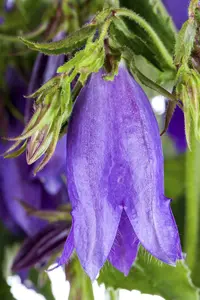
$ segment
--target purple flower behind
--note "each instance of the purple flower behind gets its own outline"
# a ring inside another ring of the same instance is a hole
[[[17,224],[29,235],[33,235],[42,227],[44,222],[39,220],[36,218],[28,216],[26,212],[22,206],[19,201],[21,200],[36,208],[36,209],[40,209],[41,205],[41,192],[42,192],[40,183],[34,183],[27,180],[29,172],[27,169],[26,163],[24,155],[20,157],[13,159],[5,159],[1,157],[0,160],[1,167],[0,171],[1,191],[1,201],[3,201],[6,206],[9,213],[13,220]]]
[[[4,8],[6,12],[9,12],[13,10],[15,5],[15,0],[4,0]]]
[[[180,29],[183,23],[187,20],[188,16],[188,14],[189,0],[163,0],[163,2],[165,6],[172,18],[178,29]]]
[[[4,19],[1,15],[0,17],[0,24],[1,26],[4,22]]]
[[[179,107],[176,107],[175,111],[172,118],[167,132],[168,134],[172,139],[176,147],[179,152],[183,152],[186,150],[187,146],[184,127],[184,117],[183,113]]]
[[[36,176],[38,177],[43,184],[45,189],[49,194],[54,195],[58,193],[61,189],[63,186],[64,182],[62,177],[65,175],[66,171],[66,166],[65,168],[66,160],[66,135],[59,140],[59,141],[56,147],[56,150],[53,156],[48,164],[39,172],[38,172]]]
[[[82,90],[75,104],[69,126],[67,140],[67,175],[69,194],[73,209],[72,214],[73,221],[71,231],[65,245],[59,264],[65,263],[75,249],[82,265],[87,274],[94,279],[107,259],[117,268],[127,275],[137,254],[138,247],[140,243],[153,255],[164,262],[174,265],[177,259],[182,259],[181,249],[178,231],[170,207],[170,200],[164,196],[163,172],[163,158],[158,126],[149,102],[144,92],[124,67],[120,67],[118,77],[117,75],[112,83],[102,80],[102,71],[92,75],[88,83]]]

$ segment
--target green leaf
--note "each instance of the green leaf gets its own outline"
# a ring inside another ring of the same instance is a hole
[[[186,21],[182,27],[177,38],[177,40],[175,50],[175,63],[178,65],[182,63],[188,63],[192,50],[194,46],[195,38],[197,30],[197,27],[195,22]]]
[[[128,47],[130,49],[137,55],[141,55],[154,65],[159,69],[161,69],[160,63],[157,61],[156,57],[151,48],[147,43],[138,36],[129,30],[125,23],[120,19],[115,19],[117,20],[114,20],[110,27],[110,35],[113,40],[113,42],[112,46],[120,51],[120,47],[123,50],[124,47]]]
[[[0,280],[0,299],[7,300],[13,300],[15,299],[10,291],[10,288],[5,280],[2,276],[2,275],[1,273]]]
[[[6,247],[16,241],[6,229],[0,223],[0,243],[2,247],[0,249],[0,271],[1,269],[0,276],[0,299],[7,300],[13,300],[15,299],[12,294],[8,285],[5,279],[6,272],[4,272],[5,264],[4,265],[5,259],[5,251]]]
[[[80,29],[70,35],[66,38],[62,40],[54,42],[48,43],[35,43],[30,41],[23,38],[20,38],[22,42],[26,44],[30,49],[42,52],[42,53],[52,55],[66,54],[75,50],[79,48],[85,44],[85,41],[95,33],[97,26],[92,24],[92,25],[87,26]]]
[[[177,267],[173,267],[159,262],[152,257],[148,258],[148,254],[141,250],[140,249],[138,257],[128,276],[126,277],[120,272],[112,267],[111,265],[106,265],[101,272],[98,281],[99,284],[104,283],[106,287],[112,287],[116,289],[120,288],[130,290],[139,290],[143,293],[153,294],[159,295],[163,297],[167,300],[199,300],[198,290],[195,288],[190,279],[190,273],[188,267],[182,262],[177,263]]]
[[[91,280],[90,279],[86,274],[82,268],[78,259],[74,258],[66,267],[65,271],[66,273],[66,278],[70,283],[70,291],[69,300],[94,300],[94,298]]]
[[[175,40],[175,30],[171,19],[164,8],[161,0],[120,0],[120,5],[133,10],[135,12],[141,16],[144,17],[147,22],[151,25],[165,45],[169,52],[173,55]],[[144,41],[148,40],[145,32],[135,24],[132,22],[127,22],[129,29],[135,33],[139,37]]]

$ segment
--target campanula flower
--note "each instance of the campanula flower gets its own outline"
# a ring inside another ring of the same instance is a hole
[[[67,142],[67,176],[69,195],[72,205],[72,227],[59,263],[64,264],[75,249],[82,266],[91,279],[95,278],[107,259],[118,269],[127,275],[135,259],[140,244],[155,257],[168,264],[175,265],[177,260],[182,258],[179,236],[176,224],[170,206],[170,200],[164,196],[163,172],[163,157],[158,125],[147,97],[141,88],[131,76],[124,66],[120,66],[119,73],[111,83],[102,79],[103,71],[93,74],[87,84],[82,90],[76,101],[68,129]]]

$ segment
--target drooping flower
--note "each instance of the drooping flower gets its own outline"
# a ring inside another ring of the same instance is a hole
[[[163,2],[170,15],[171,15],[174,22],[177,28],[180,29],[183,23],[187,20],[188,16],[188,14],[189,0],[174,0],[176,1],[170,0],[163,0]]]
[[[144,92],[122,65],[113,82],[107,82],[102,79],[102,71],[92,75],[88,83],[82,90],[75,104],[69,126],[67,140],[67,175],[69,194],[72,205],[72,227],[63,252],[59,264],[65,263],[75,249],[82,265],[87,274],[94,279],[107,259],[119,270],[127,274],[136,257],[138,248],[140,244],[154,256],[166,263],[174,265],[177,259],[182,258],[179,236],[175,221],[170,206],[170,200],[164,196],[163,172],[163,158],[158,126],[150,104]]]

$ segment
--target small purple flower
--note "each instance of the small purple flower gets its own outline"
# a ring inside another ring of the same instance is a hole
[[[12,11],[15,5],[15,0],[4,0],[4,8],[6,12],[8,12]]]
[[[182,25],[188,18],[188,14],[189,0],[163,0],[163,2],[168,12],[172,17],[172,18],[178,29],[180,29]]]
[[[127,275],[137,254],[138,248],[140,244],[154,256],[168,264],[175,265],[177,260],[182,258],[181,248],[178,231],[170,206],[170,200],[164,196],[163,172],[163,156],[158,126],[150,104],[144,92],[124,67],[120,67],[118,77],[117,75],[112,83],[102,80],[102,71],[92,75],[88,83],[82,90],[75,104],[69,126],[67,140],[67,175],[69,194],[72,205],[72,227],[63,252],[59,264],[65,263],[75,249],[84,269],[91,279],[95,278],[107,259],[118,269]]]
[[[0,17],[0,24],[1,26],[4,22],[4,19],[1,15]]]

